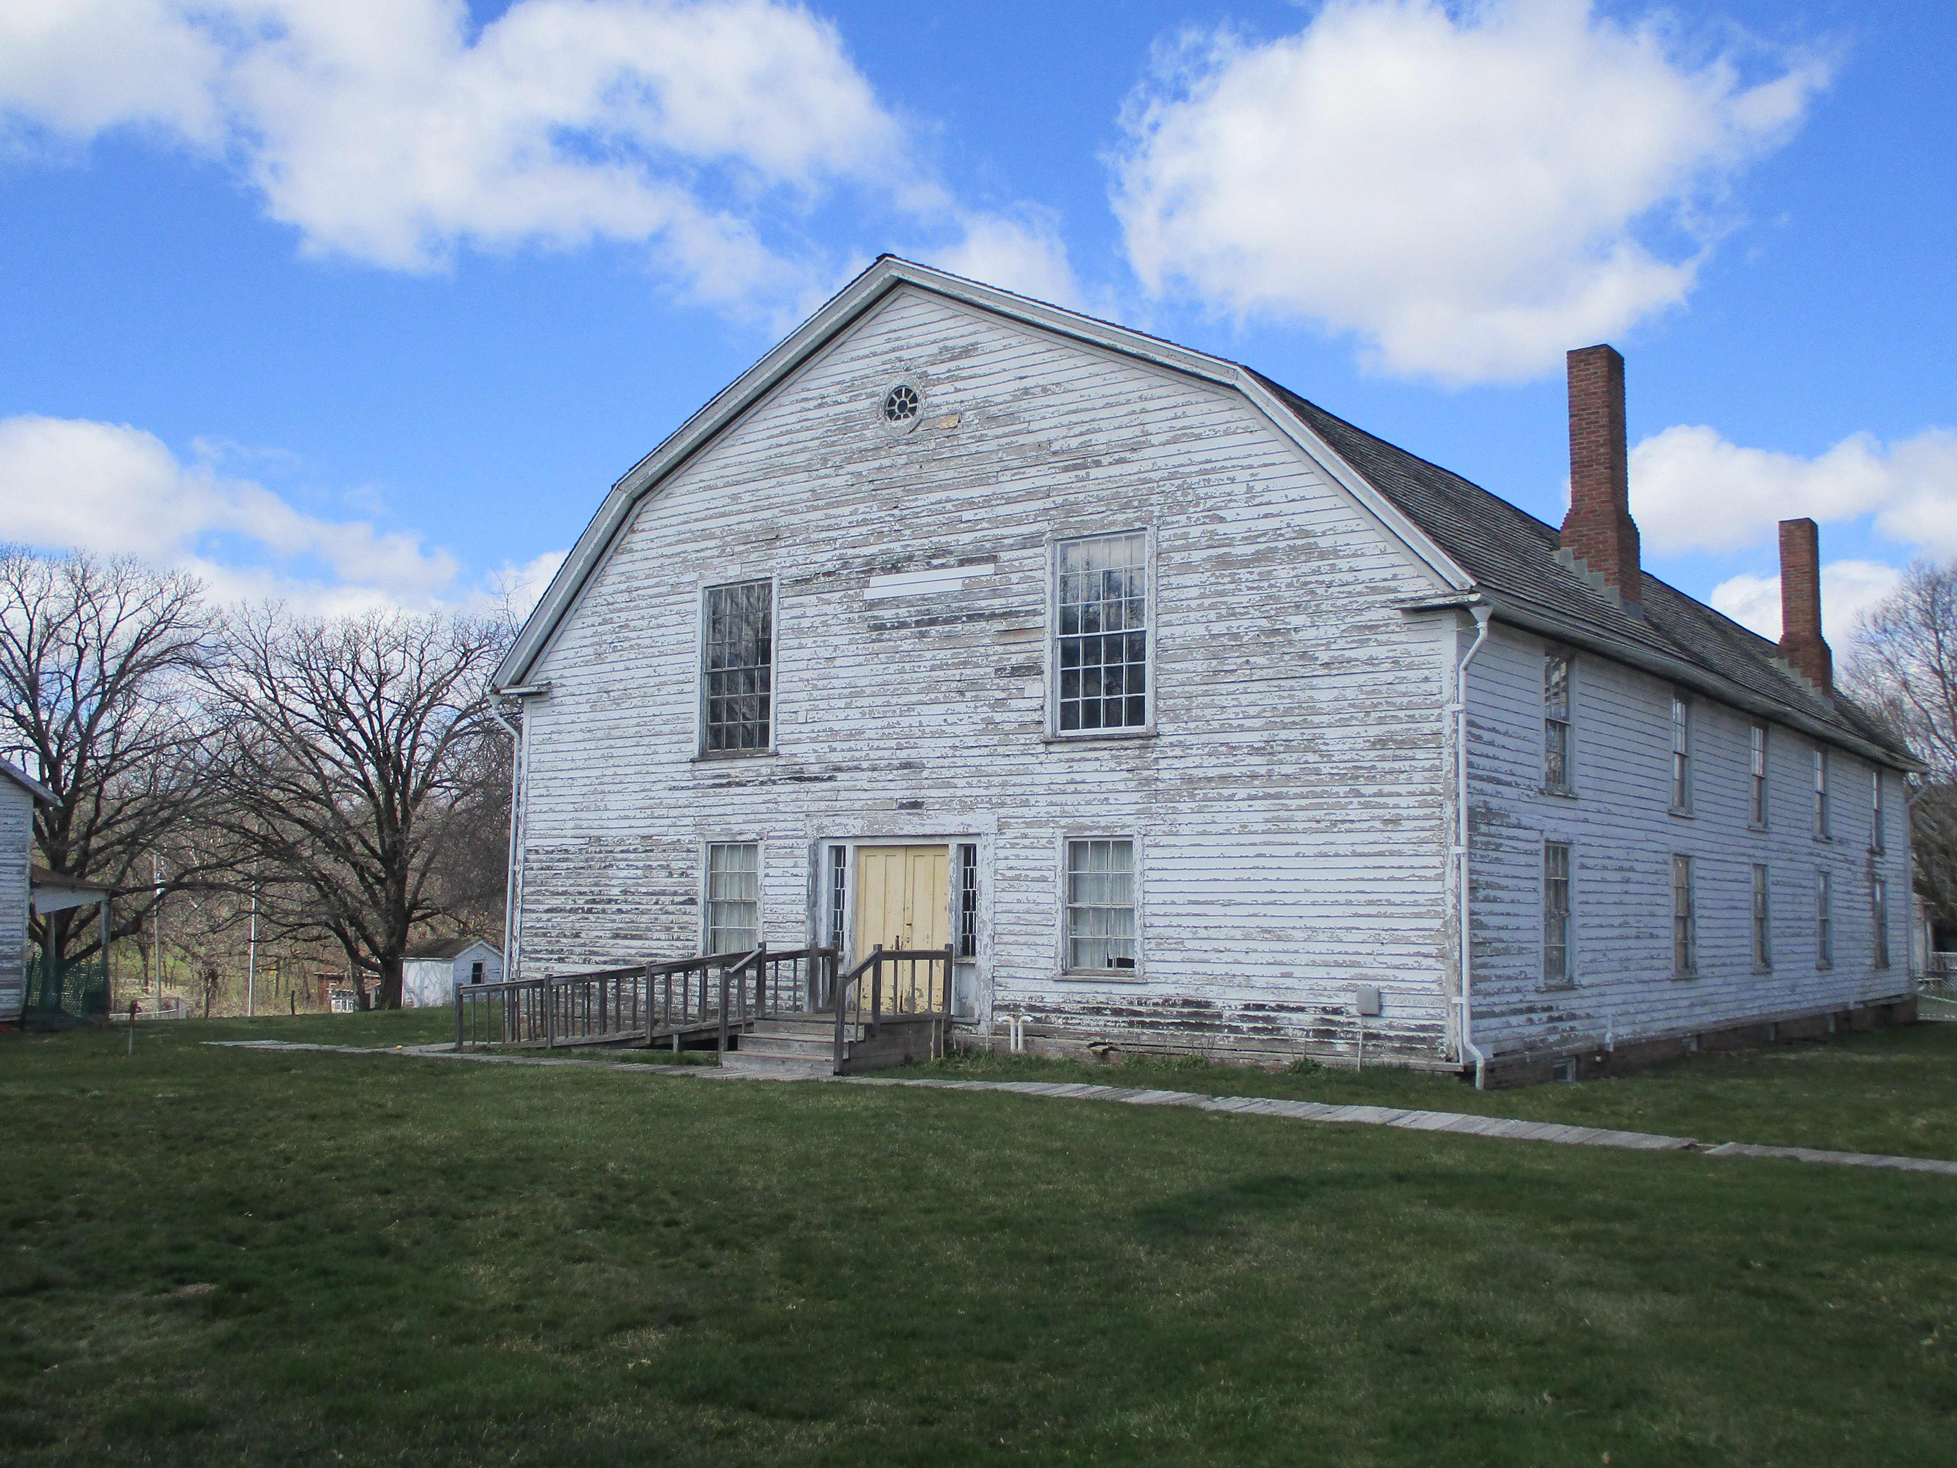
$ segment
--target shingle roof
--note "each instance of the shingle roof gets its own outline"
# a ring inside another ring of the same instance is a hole
[[[1824,696],[1784,666],[1776,645],[1648,573],[1643,574],[1642,616],[1632,613],[1557,558],[1560,531],[1487,490],[1352,425],[1259,374],[1254,374],[1303,422],[1494,595],[1509,597],[1590,629],[1612,640],[1694,665],[1792,713],[1908,759],[1908,750],[1845,695]]]

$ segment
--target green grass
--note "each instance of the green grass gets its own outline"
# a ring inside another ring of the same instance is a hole
[[[234,1027],[191,1022],[139,1030],[132,1060],[120,1031],[0,1039],[0,1090],[14,1124],[0,1192],[0,1450],[7,1463],[830,1464],[1106,1463],[1199,1464],[1911,1464],[1949,1461],[1957,1413],[1957,1283],[1949,1266],[1957,1180],[1773,1162],[1738,1163],[962,1092],[706,1081],[652,1074],[213,1049],[196,1042]],[[1884,1088],[1951,1053],[1871,1036],[1800,1094],[1851,1113],[1881,1107]],[[425,1015],[241,1024],[247,1035],[413,1044]],[[1581,1098],[1584,1086],[1490,1095],[1514,1112],[1534,1097]],[[1387,1084],[1367,1077],[1262,1076],[1270,1084]]]
[[[1916,1026],[1683,1060],[1622,1077],[1576,1083],[1478,1091],[1456,1078],[1382,1067],[1362,1071],[1310,1066],[1271,1071],[1190,1060],[1123,1059],[1104,1064],[1046,1061],[1026,1057],[963,1051],[914,1073],[976,1079],[1056,1080],[1473,1113],[1687,1136],[1709,1143],[1735,1141],[1957,1159],[1957,1024]]]

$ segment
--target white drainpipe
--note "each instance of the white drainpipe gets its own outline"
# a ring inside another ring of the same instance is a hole
[[[1485,1089],[1487,1055],[1472,1041],[1472,937],[1470,917],[1470,847],[1467,670],[1487,640],[1492,608],[1484,603],[1469,607],[1478,627],[1475,639],[1457,665],[1456,700],[1448,709],[1456,716],[1458,829],[1453,852],[1457,867],[1459,932],[1458,1003],[1460,1007],[1458,1063],[1474,1059],[1476,1089]]]

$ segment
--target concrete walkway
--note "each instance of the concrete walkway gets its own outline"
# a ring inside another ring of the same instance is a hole
[[[1199,1093],[1076,1083],[856,1076],[821,1078],[834,1084],[1002,1092],[1040,1098],[1099,1101],[1142,1106],[1171,1106],[1320,1123],[1386,1126],[1410,1130],[1645,1151],[1695,1151],[1712,1158],[1766,1158],[1933,1173],[1957,1177],[1957,1161],[1735,1143],[1708,1145],[1689,1138],[1459,1113],[1262,1098],[1203,1095]],[[566,1067],[722,1081],[781,1081],[721,1072],[718,1067],[458,1052],[445,1045],[381,1048],[268,1041],[207,1041],[217,1047],[290,1052],[303,1051],[457,1061],[488,1064]]]

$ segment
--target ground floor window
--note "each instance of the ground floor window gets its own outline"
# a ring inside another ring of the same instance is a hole
[[[1874,966],[1878,968],[1888,968],[1891,962],[1889,945],[1886,882],[1879,874],[1872,879],[1871,900],[1871,912],[1874,938],[1873,953]]]
[[[1817,967],[1831,967],[1833,962],[1832,929],[1832,890],[1831,873],[1821,870],[1817,875],[1815,894],[1816,907],[1815,916]]]
[[[1570,957],[1571,904],[1570,845],[1548,841],[1544,847],[1543,898],[1543,982],[1551,987],[1572,983],[1573,975]]]
[[[1674,969],[1678,975],[1690,975],[1696,973],[1696,921],[1693,885],[1693,861],[1689,855],[1673,855],[1672,872],[1674,914]]]
[[[1134,897],[1134,856],[1132,839],[1095,839],[1069,840],[1066,845],[1065,959],[1068,971],[1130,971],[1137,968],[1137,930]]]
[[[706,952],[716,954],[752,952],[760,940],[759,843],[712,843],[707,849],[706,903]]]
[[[1752,934],[1753,960],[1756,968],[1763,970],[1771,968],[1769,868],[1763,864],[1755,864],[1752,868]]]

